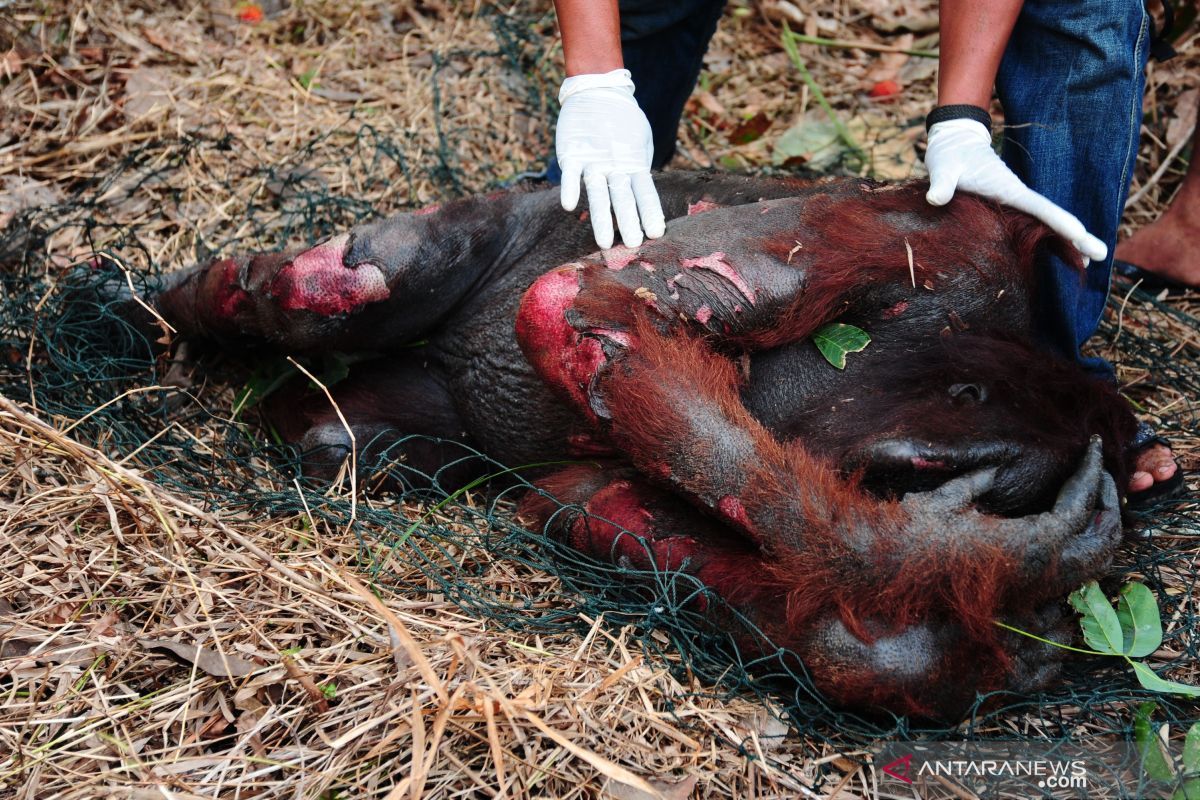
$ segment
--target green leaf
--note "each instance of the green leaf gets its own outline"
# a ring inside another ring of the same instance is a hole
[[[1200,697],[1200,687],[1167,680],[1160,677],[1151,670],[1148,666],[1141,662],[1137,662],[1127,659],[1134,670],[1140,685],[1147,690],[1163,693],[1176,694],[1191,697]]]
[[[1160,614],[1156,598],[1146,586],[1137,582],[1131,582],[1121,589],[1118,600],[1117,614],[1123,634],[1123,654],[1132,657],[1142,657],[1152,654],[1161,644],[1163,635]]]
[[[1200,774],[1200,722],[1192,725],[1185,737],[1182,759],[1185,772],[1192,774]]]
[[[350,366],[360,359],[339,352],[325,353],[322,359],[322,370],[318,377],[324,385],[329,388],[339,383],[349,376]]]
[[[1171,800],[1200,800],[1200,778],[1186,778],[1180,785],[1171,796]]]
[[[237,419],[242,412],[259,404],[287,382],[293,374],[287,362],[271,361],[259,365],[255,370],[235,399],[231,414],[233,419]]]
[[[773,166],[805,166],[814,171],[826,170],[833,167],[846,151],[840,140],[836,127],[828,120],[807,117],[788,129],[778,138],[773,147]]]
[[[1120,621],[1116,613],[1096,581],[1092,579],[1069,596],[1070,603],[1082,616],[1080,622],[1085,641],[1089,647],[1106,654],[1123,655],[1124,638]]]
[[[817,330],[813,335],[813,342],[828,362],[839,369],[845,369],[847,353],[863,351],[872,340],[864,330],[853,325],[842,323],[830,323]]]
[[[1138,705],[1135,714],[1133,728],[1135,742],[1142,759],[1142,768],[1146,775],[1155,780],[1166,782],[1173,781],[1174,771],[1163,749],[1162,743],[1151,720],[1151,716],[1157,708],[1157,703],[1149,701]]]
[[[1200,800],[1200,723],[1196,723],[1189,729],[1184,741],[1182,759],[1183,771],[1186,776],[1174,793],[1171,800]]]

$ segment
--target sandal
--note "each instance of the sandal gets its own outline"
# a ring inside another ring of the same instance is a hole
[[[1197,291],[1196,287],[1156,274],[1127,261],[1113,259],[1113,270],[1115,275],[1136,284],[1138,289],[1153,294],[1157,294],[1165,290],[1177,292]]]

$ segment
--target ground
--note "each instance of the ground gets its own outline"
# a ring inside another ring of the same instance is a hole
[[[230,372],[164,369],[119,386],[79,385],[78,411],[32,378],[92,342],[44,319],[59,297],[47,283],[0,315],[0,532],[0,795],[33,798],[100,797],[876,797],[879,774],[861,758],[867,722],[824,714],[782,722],[779,715],[809,703],[716,684],[722,665],[690,656],[661,601],[631,608],[581,602],[579,587],[603,593],[605,576],[548,573],[543,549],[472,492],[441,505],[300,489],[250,445],[264,434],[238,417],[253,382],[222,380]],[[0,264],[13,275],[63,279],[76,264],[116,258],[132,270],[180,268],[216,252],[303,242],[372,213],[424,206],[464,192],[489,190],[545,166],[561,60],[548,3],[211,3],[0,2],[0,232],[36,208],[71,208],[43,225],[45,262],[16,265],[0,246]],[[686,115],[676,167],[847,169],[888,179],[918,176],[923,116],[933,98],[936,39],[934,3],[837,2],[731,2]],[[1197,467],[1194,411],[1200,379],[1196,294],[1154,303],[1118,285],[1111,316],[1093,348],[1116,361],[1125,392],[1172,437],[1186,469]],[[1180,183],[1200,91],[1200,30],[1184,18],[1177,60],[1150,68],[1145,136],[1124,227],[1127,233],[1158,217]],[[1123,559],[1158,588],[1170,636],[1150,663],[1194,683],[1192,638],[1191,504],[1150,520],[1151,543],[1131,547]],[[1095,735],[1129,728],[1127,676],[1081,671],[1051,706],[1028,702],[977,724],[976,731]],[[797,45],[808,81],[781,44],[783,25],[823,42]],[[101,425],[86,411],[111,399],[123,416]],[[1079,687],[1111,689],[1093,709]],[[121,422],[134,414],[145,423],[140,441]],[[157,385],[175,386],[164,417]],[[824,103],[848,133],[841,139]]]

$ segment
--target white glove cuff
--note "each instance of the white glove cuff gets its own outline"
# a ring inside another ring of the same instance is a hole
[[[585,91],[598,88],[608,88],[627,89],[630,96],[633,96],[634,86],[630,71],[626,69],[620,69],[600,74],[582,74],[565,79],[558,94],[559,103],[562,104],[567,98]]]

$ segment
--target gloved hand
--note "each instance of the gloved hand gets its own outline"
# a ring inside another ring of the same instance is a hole
[[[990,132],[981,122],[971,119],[953,119],[934,124],[930,127],[925,162],[930,178],[930,188],[927,194],[928,203],[939,206],[948,203],[958,188],[989,198],[1037,217],[1074,246],[1086,259],[1103,260],[1107,255],[1107,245],[1087,232],[1078,219],[1046,198],[1025,186],[993,150]]]
[[[665,231],[664,213],[650,174],[653,146],[651,130],[648,120],[634,99],[634,86],[628,70],[620,69],[608,73],[579,75],[565,79],[559,93],[561,107],[556,130],[556,152],[562,172],[561,203],[567,212],[575,209],[579,200],[581,175],[587,189],[590,219],[597,244],[602,248],[611,247],[614,239],[613,218],[614,212],[624,245],[636,248],[643,240],[643,227],[648,238],[659,238]]]

